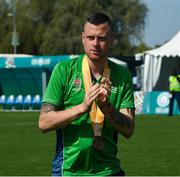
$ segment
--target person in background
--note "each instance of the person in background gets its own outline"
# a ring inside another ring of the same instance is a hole
[[[0,82],[0,96],[3,95],[3,90]]]
[[[43,97],[41,112],[39,118],[39,127],[42,132],[48,132],[52,130],[56,130],[57,137],[56,152],[53,162],[52,173],[53,176],[110,176],[123,176],[125,171],[119,166],[120,162],[117,156],[117,151],[118,133],[129,139],[133,135],[135,127],[134,112],[135,111],[131,73],[128,70],[108,60],[108,55],[109,47],[113,44],[114,34],[113,26],[110,17],[104,13],[94,13],[88,17],[84,25],[84,30],[82,33],[82,41],[85,53],[74,59],[58,63],[55,67],[53,71],[45,93]]]
[[[169,83],[170,97],[169,110],[169,114],[167,115],[172,116],[173,116],[174,101],[177,100],[178,107],[180,110],[180,74],[177,74],[177,73],[176,69],[173,69],[171,75],[169,77]]]

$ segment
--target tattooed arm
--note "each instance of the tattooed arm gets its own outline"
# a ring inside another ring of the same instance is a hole
[[[118,132],[124,136],[124,137],[129,138],[133,135],[135,127],[134,117],[135,117],[134,109],[127,108],[125,109],[121,109],[120,112],[110,105],[109,108],[104,109],[103,113],[104,112],[107,118],[109,118],[109,120],[111,124],[115,129]]]
[[[126,108],[127,109],[116,110],[110,103],[109,97],[111,92],[111,83],[107,78],[103,78],[101,82],[101,87],[99,96],[98,96],[96,101],[101,110],[109,120],[111,124],[115,129],[117,132],[121,133],[124,137],[128,138],[131,137],[134,131],[135,126],[134,121],[134,109]]]
[[[75,106],[67,110],[64,110],[58,111],[56,106],[49,104],[45,103],[42,105],[41,112],[39,118],[39,127],[42,132],[47,132],[51,130],[55,130],[59,128],[62,128],[66,126],[75,119],[79,117],[84,111],[82,104]]]
[[[69,123],[78,118],[83,114],[90,111],[92,103],[98,95],[99,91],[99,84],[96,84],[91,86],[84,99],[83,103],[80,104],[66,110],[58,110],[57,107],[51,104],[45,103],[42,105],[41,112],[39,118],[39,127],[43,133],[51,130],[55,130],[59,128],[62,128],[68,125],[69,125]]]

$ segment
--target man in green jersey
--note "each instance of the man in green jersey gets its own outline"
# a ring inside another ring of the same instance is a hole
[[[135,126],[134,119],[134,104],[133,91],[131,79],[131,75],[128,70],[108,60],[108,51],[113,42],[113,27],[110,19],[105,13],[94,13],[87,18],[82,35],[82,42],[84,46],[85,54],[75,59],[61,62],[56,65],[53,71],[44,96],[41,112],[39,118],[39,127],[44,133],[56,129],[57,137],[56,153],[53,162],[52,176],[94,176],[125,175],[120,166],[120,162],[117,158],[117,145],[118,133],[127,138],[131,137],[134,131]]]

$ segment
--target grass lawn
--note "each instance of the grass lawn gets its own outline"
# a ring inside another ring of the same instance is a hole
[[[41,133],[38,127],[38,117],[39,113],[35,112],[31,112],[27,113],[23,112],[22,113],[14,112],[2,112],[0,115],[0,172],[0,176],[47,176],[51,175],[51,164],[52,158],[54,154],[55,144],[54,146],[55,140],[54,132],[46,134]]]
[[[137,116],[136,119],[136,128],[135,133],[131,139],[126,139],[122,137],[119,138],[119,149],[118,156],[120,157],[122,166],[126,170],[126,175],[131,176],[180,176],[180,141],[179,137],[180,133],[180,116],[173,117],[163,116]]]
[[[179,166],[180,162],[180,142],[179,138],[180,132],[180,117],[154,116],[136,116],[136,128],[134,136],[130,139],[126,139],[120,136],[118,145],[119,145],[118,157],[121,159],[121,165],[126,172],[126,175],[134,176],[180,176],[180,170]],[[47,176],[51,175],[51,163],[55,150],[55,132],[43,134],[39,131],[37,123],[39,112],[0,112],[0,176]]]

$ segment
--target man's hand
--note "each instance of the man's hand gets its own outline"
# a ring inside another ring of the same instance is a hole
[[[101,81],[99,94],[97,98],[96,97],[96,101],[98,105],[100,108],[100,109],[104,109],[104,107],[108,106],[110,102],[109,99],[109,98],[111,91],[111,83],[108,78],[103,77]]]
[[[98,83],[94,84],[96,85],[91,85],[89,88],[89,89],[86,93],[83,103],[84,108],[84,112],[89,112],[91,109],[92,104],[95,99],[96,99],[99,94],[100,90],[100,84]]]

